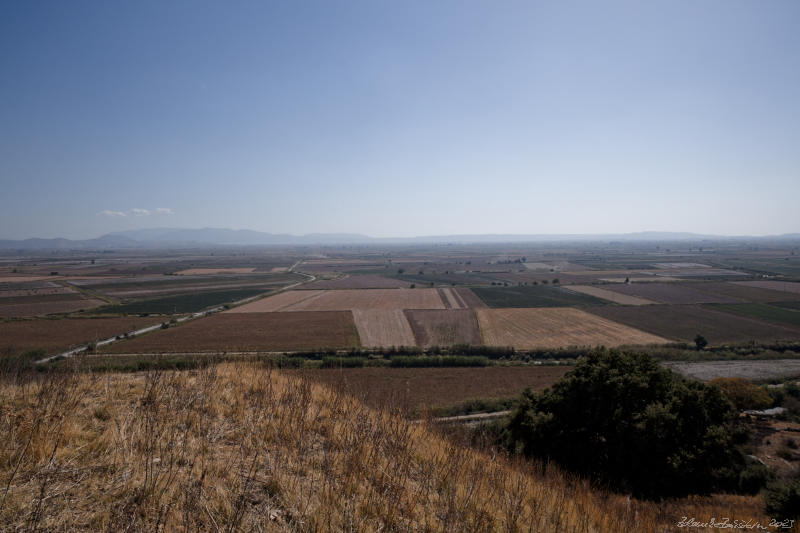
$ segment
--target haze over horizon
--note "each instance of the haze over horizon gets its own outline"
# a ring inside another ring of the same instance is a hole
[[[800,100],[800,5],[796,2],[608,2],[600,4],[452,2],[423,3],[317,2],[302,5],[255,2],[198,4],[182,0],[168,3],[46,2],[3,3],[0,13],[0,185],[0,239],[53,238],[85,239],[116,231],[146,227],[243,228],[279,234],[357,233],[380,237],[468,234],[606,234],[656,231],[727,235],[772,235],[800,232]]]

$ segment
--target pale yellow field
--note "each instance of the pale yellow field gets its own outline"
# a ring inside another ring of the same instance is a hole
[[[446,307],[454,309],[464,309],[468,307],[458,292],[451,288],[440,288],[440,294],[444,303],[445,303]]]
[[[623,305],[646,305],[655,304],[655,302],[639,297],[622,294],[595,286],[573,285],[565,286],[566,289],[611,301]]]
[[[255,270],[255,266],[251,268],[199,268],[187,269],[177,272],[178,275],[196,275],[219,274],[236,274],[251,273]]]
[[[369,347],[414,346],[416,342],[413,332],[403,311],[399,309],[388,310],[376,309],[357,309],[352,311],[362,346]]]
[[[328,311],[376,309],[389,310],[418,309],[446,309],[437,289],[344,289],[342,290],[308,290],[288,291],[233,309],[227,312],[263,312],[286,311]]]
[[[596,316],[574,308],[517,308],[513,309],[476,309],[484,344],[491,346],[512,346],[519,349],[596,345],[601,345],[610,347],[625,344],[637,344],[668,343],[666,339]]]

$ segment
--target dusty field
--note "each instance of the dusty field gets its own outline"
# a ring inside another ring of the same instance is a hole
[[[529,367],[434,368],[361,368],[334,370],[298,370],[289,372],[302,375],[341,390],[375,407],[398,407],[416,410],[432,407],[447,407],[473,399],[509,397],[519,395],[527,386],[536,391],[549,387],[572,367],[564,366],[533,366]]]
[[[356,326],[362,346],[369,347],[414,346],[415,342],[414,334],[408,321],[402,310],[398,309],[385,310],[381,309],[356,309],[352,311]]]
[[[688,377],[704,381],[708,381],[721,377],[737,377],[752,380],[767,380],[775,378],[783,378],[795,376],[800,376],[800,360],[796,359],[789,360],[726,361],[690,362],[663,362],[665,366]]]
[[[731,282],[705,282],[703,283],[692,283],[690,287],[705,293],[721,297],[738,299],[742,302],[776,302],[800,299],[800,293],[794,295],[778,290],[766,288],[749,286]]]
[[[35,349],[45,349],[48,354],[54,354],[89,341],[100,340],[130,331],[158,323],[158,318],[127,317],[127,318],[77,319],[42,319],[0,322],[0,355],[7,356]]]
[[[611,283],[623,283],[627,280],[632,283],[651,282],[669,282],[680,281],[680,279],[678,278],[666,276],[651,276],[647,277],[641,276],[639,277],[632,276],[628,277],[599,278],[599,280]]]
[[[280,311],[329,311],[367,309],[399,310],[406,309],[444,309],[445,307],[436,289],[345,289],[341,290],[307,290],[289,291],[248,304],[228,311],[230,313]]]
[[[594,345],[615,346],[626,344],[648,344],[669,342],[664,338],[647,333],[619,323],[613,322],[574,308],[516,308],[514,309],[478,309],[477,314],[484,343],[490,346],[512,346],[519,349]]]
[[[76,290],[69,287],[57,286],[51,287],[25,288],[14,288],[0,289],[0,303],[2,303],[2,298],[12,298],[28,296],[54,295],[59,294],[73,294],[77,292]]]
[[[0,276],[0,283],[21,283],[44,280],[61,279],[60,277],[56,276],[35,276],[12,275],[6,276]]]
[[[759,288],[764,289],[784,292],[785,293],[800,294],[800,283],[796,282],[774,281],[743,281],[741,282],[732,282],[736,285]]]
[[[614,306],[597,307],[586,309],[592,313],[673,340],[691,342],[697,334],[701,334],[711,343],[787,340],[800,339],[800,329],[770,324],[756,319],[742,317],[694,305],[661,305],[657,306],[626,307]]]
[[[648,305],[657,303],[646,299],[619,293],[606,289],[594,286],[576,285],[571,285],[564,287],[570,290],[593,296],[614,302],[623,305]]]
[[[50,314],[75,312],[83,309],[88,310],[105,304],[106,302],[96,299],[85,299],[79,296],[79,298],[64,300],[42,301],[26,303],[6,304],[0,302],[0,317],[4,318],[41,316]]]
[[[233,314],[240,313],[269,312],[285,311],[294,305],[302,302],[306,300],[320,297],[325,292],[320,290],[292,290],[279,293],[229,310],[224,312]]]
[[[238,274],[251,273],[255,271],[255,267],[250,268],[195,268],[187,269],[176,272],[177,275],[198,275],[221,274]]]
[[[466,307],[474,309],[479,308],[486,308],[488,307],[471,289],[467,288],[457,288],[453,290],[459,295],[462,302],[464,302]]]
[[[376,275],[348,275],[344,277],[332,280],[322,280],[313,282],[302,286],[302,289],[357,289],[380,288],[406,288],[410,286],[410,283],[405,281]]]
[[[694,284],[682,283],[634,283],[632,284],[608,285],[608,289],[618,293],[646,299],[655,302],[669,304],[723,303],[737,303],[742,301],[735,298],[711,294],[692,288]]]
[[[303,313],[258,313],[218,314],[164,330],[160,330],[128,340],[112,344],[102,349],[103,353],[168,353],[238,351],[276,351],[327,348],[342,348],[358,346],[358,337],[351,312],[307,312]]]
[[[461,296],[459,292],[452,288],[440,288],[439,291],[440,296],[444,304],[447,309],[463,309],[468,308],[468,306]]]
[[[459,344],[481,345],[482,341],[475,311],[468,309],[449,309],[447,310],[405,310],[406,316],[416,339],[416,344],[423,347],[438,346],[448,346]]]

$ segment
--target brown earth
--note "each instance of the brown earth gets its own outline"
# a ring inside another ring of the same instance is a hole
[[[690,342],[699,334],[703,336],[711,343],[742,342],[754,340],[759,341],[792,340],[800,339],[800,329],[783,326],[774,325],[758,320],[721,312],[697,305],[659,305],[635,307],[607,306],[587,308],[589,312],[663,337],[679,341]]]
[[[759,288],[795,294],[800,294],[800,283],[796,282],[774,281],[743,281],[741,282],[734,282],[735,285]]]
[[[456,288],[452,290],[454,290],[459,296],[461,300],[467,308],[477,309],[475,308],[486,308],[488,307],[473,291],[468,288]]]
[[[538,391],[551,385],[566,373],[572,367],[543,365],[523,367],[431,368],[371,368],[304,370],[290,371],[342,390],[372,406],[381,407],[399,407],[411,409],[452,406],[472,399],[503,398],[519,395],[527,386]]]
[[[722,297],[738,299],[743,302],[778,302],[790,300],[795,300],[800,298],[800,291],[794,294],[785,292],[767,287],[761,287],[745,285],[731,282],[709,282],[705,283],[693,283],[690,287],[705,293]]]
[[[581,285],[570,285],[566,287],[569,290],[585,294],[617,303],[623,305],[648,305],[656,303],[646,299],[615,292],[601,287]]]
[[[662,283],[649,282],[641,283],[607,285],[608,290],[623,294],[634,296],[661,303],[670,304],[722,303],[738,303],[742,301],[736,298],[710,294],[693,288],[697,284],[683,283]]]
[[[85,309],[87,310],[108,303],[98,299],[91,299],[77,298],[68,300],[60,300],[45,302],[20,303],[16,304],[0,305],[0,317],[6,318],[21,317],[29,317],[60,313],[69,313]]]
[[[575,308],[524,308],[500,309],[478,309],[477,314],[484,343],[490,346],[512,346],[519,349],[525,349],[592,345],[615,346],[626,344],[652,344],[667,343],[665,339],[619,323],[604,319]],[[632,309],[637,310],[641,308],[622,307],[622,309]]]
[[[334,312],[330,312],[216,314],[164,330],[160,330],[103,347],[103,353],[177,353],[211,351],[272,351],[307,350],[321,348],[344,348],[358,346],[358,337],[352,315],[350,311]]]
[[[227,313],[239,313],[273,311],[329,311],[363,309],[444,309],[444,305],[436,289],[345,289],[341,290],[313,290],[289,291],[232,309]]]
[[[451,346],[457,344],[481,345],[482,341],[475,312],[469,309],[449,309],[447,310],[405,310],[406,316],[416,339],[416,345],[425,347],[436,346]]]
[[[356,289],[379,288],[408,288],[411,283],[401,280],[375,275],[363,274],[365,275],[348,275],[341,278],[330,280],[320,280],[302,286],[301,289]]]
[[[240,274],[251,273],[255,270],[255,266],[250,268],[197,268],[187,269],[176,272],[177,275],[197,275],[220,274]]]
[[[128,317],[126,318],[70,319],[38,319],[0,322],[0,354],[7,356],[30,350],[43,348],[51,355],[90,341],[100,340],[158,323],[160,319],[154,318]]]

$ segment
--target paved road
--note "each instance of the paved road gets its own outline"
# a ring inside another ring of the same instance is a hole
[[[35,361],[35,364],[45,364],[58,359],[68,358],[74,356],[87,350],[87,344],[67,351]],[[290,267],[289,271],[306,277],[308,279],[291,284],[273,292],[267,293],[270,295],[289,290],[306,283],[312,282],[316,280],[316,276],[300,272],[295,272],[294,269],[303,262],[300,260]],[[205,317],[209,315],[226,309],[226,305],[222,305],[213,308],[193,313],[176,319],[178,323],[199,318]],[[128,333],[126,338],[133,337],[160,329],[163,325],[157,324]],[[229,307],[241,305],[255,300],[264,296],[264,294],[260,294],[255,296],[250,297],[228,304]],[[112,343],[120,339],[115,336],[97,342],[96,347],[104,346]],[[120,333],[120,338],[124,335]]]

